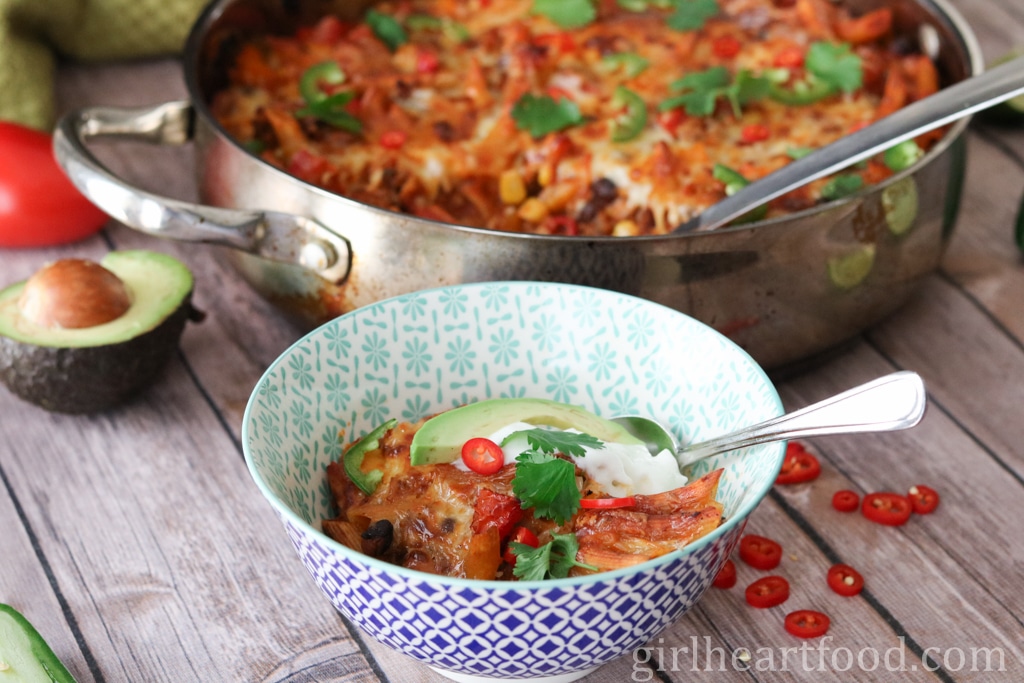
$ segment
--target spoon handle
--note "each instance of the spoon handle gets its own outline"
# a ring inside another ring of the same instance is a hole
[[[677,452],[677,458],[681,467],[713,455],[745,447],[792,438],[831,434],[901,430],[914,426],[921,420],[926,408],[926,394],[923,382],[918,374],[908,371],[901,371],[884,376],[804,408],[710,440],[682,447]]]
[[[896,144],[1001,102],[1024,92],[1024,56],[967,79],[911,104],[869,126],[842,138],[750,184],[708,208],[692,219],[676,228],[673,232],[707,231],[719,227],[776,197],[863,160]]]

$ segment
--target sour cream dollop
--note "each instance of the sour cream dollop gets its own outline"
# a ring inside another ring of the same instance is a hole
[[[645,445],[603,442],[604,448],[584,447],[585,456],[571,456],[573,461],[611,497],[624,497],[636,495],[651,495],[671,490],[685,485],[688,480],[680,471],[674,455],[667,448],[653,457]],[[517,434],[502,446],[506,464],[514,462],[519,455],[530,448],[525,434]],[[515,433],[538,428],[522,421],[507,425],[488,436],[490,440],[500,445],[505,438]],[[458,468],[469,471],[460,458],[453,463]],[[579,430],[567,429],[562,431],[579,434]]]

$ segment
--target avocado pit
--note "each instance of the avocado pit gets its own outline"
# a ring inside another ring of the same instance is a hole
[[[131,307],[131,298],[124,284],[118,276],[97,263],[81,259],[63,259],[44,266],[27,280],[18,302],[21,313],[26,319],[43,328],[81,329],[107,323],[123,315]]]

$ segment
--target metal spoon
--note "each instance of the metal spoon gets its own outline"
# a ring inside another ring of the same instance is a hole
[[[871,125],[817,150],[748,185],[706,209],[695,217],[675,228],[674,233],[712,230],[783,194],[863,160],[906,140],[1002,102],[1024,92],[1024,57],[1019,57],[980,74],[964,80],[905,107]]]
[[[633,435],[645,441],[653,455],[667,448],[676,454],[680,469],[707,457],[741,448],[799,437],[846,433],[893,431],[912,427],[920,421],[925,411],[926,395],[922,379],[915,372],[901,371],[884,376],[793,412],[705,441],[680,447],[670,432],[653,420],[638,416],[621,416],[613,419]]]

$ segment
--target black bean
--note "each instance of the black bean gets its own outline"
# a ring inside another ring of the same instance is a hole
[[[370,525],[366,531],[361,534],[362,541],[361,545],[363,553],[371,556],[378,557],[384,554],[390,547],[393,540],[394,531],[392,523],[386,519],[382,519]]]

